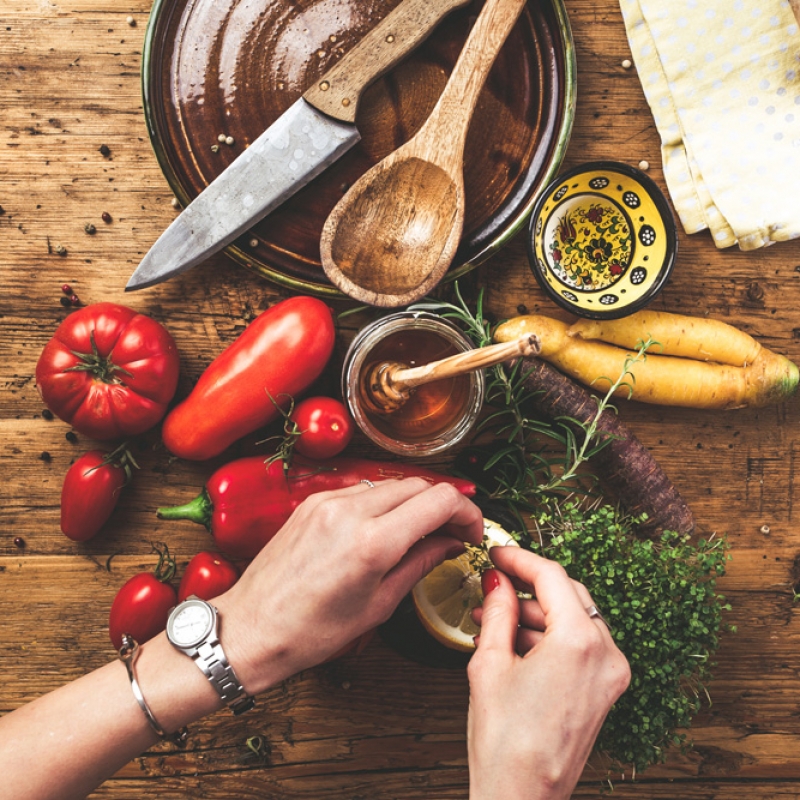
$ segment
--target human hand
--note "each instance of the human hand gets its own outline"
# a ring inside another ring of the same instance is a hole
[[[245,689],[252,695],[303,669],[330,658],[354,639],[385,621],[414,584],[438,564],[461,553],[465,540],[479,545],[482,539],[482,512],[450,484],[430,485],[419,477],[379,483],[371,487],[364,484],[314,495],[300,505],[286,524],[254,560],[233,588],[214,601],[221,615],[221,639],[227,655]]]
[[[493,547],[489,555],[497,569],[487,571],[482,578],[485,598],[482,608],[474,611],[474,618],[481,627],[477,650],[467,667],[471,689],[468,725],[468,751],[470,774],[470,800],[552,800],[570,797],[609,709],[630,683],[630,669],[624,656],[616,646],[606,626],[599,618],[590,618],[586,609],[594,603],[585,586],[570,579],[560,565],[517,547]],[[518,600],[513,584],[533,590],[536,600]]]

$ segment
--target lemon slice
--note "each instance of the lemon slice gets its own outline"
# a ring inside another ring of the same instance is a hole
[[[480,570],[475,563],[483,559],[488,563],[488,549],[493,546],[518,545],[514,538],[497,523],[484,518],[484,554],[473,547],[458,557],[444,562],[433,570],[414,587],[412,594],[415,609],[424,627],[434,638],[447,647],[464,652],[472,652],[475,648],[473,638],[481,631],[471,619],[470,610],[481,604],[483,597],[481,586]]]

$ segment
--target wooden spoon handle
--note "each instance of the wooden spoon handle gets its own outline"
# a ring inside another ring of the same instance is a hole
[[[436,25],[451,11],[467,4],[470,0],[404,0],[313,85],[304,93],[303,98],[320,111],[343,122],[354,123],[359,99],[362,93],[367,86],[387,71],[428,37]]]
[[[491,345],[451,356],[419,367],[395,369],[389,369],[387,377],[393,388],[399,392],[403,392],[423,384],[480,370],[520,356],[529,357],[537,355],[541,349],[541,343],[537,336],[533,334],[524,336],[515,341]]]
[[[460,148],[452,143],[454,139],[458,140],[462,150],[472,113],[482,88],[498,53],[519,16],[527,0],[486,0],[469,35],[437,104],[425,124],[424,129],[438,128],[448,143],[445,151],[456,152]]]

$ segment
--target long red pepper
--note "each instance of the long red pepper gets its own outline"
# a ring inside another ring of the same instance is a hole
[[[308,496],[320,492],[354,485],[363,480],[378,481],[422,476],[432,484],[444,482],[450,483],[467,496],[474,496],[476,489],[474,483],[413,465],[351,458],[338,458],[323,462],[301,461],[295,457],[287,474],[279,460],[267,465],[264,458],[257,456],[236,460],[218,469],[209,479],[200,494],[186,505],[158,508],[158,517],[165,519],[187,519],[205,526],[212,534],[219,549],[235,559],[252,559],[287,521],[294,510]]]

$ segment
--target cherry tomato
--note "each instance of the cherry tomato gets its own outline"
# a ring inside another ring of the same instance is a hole
[[[182,601],[190,595],[194,595],[206,601],[222,594],[233,586],[239,578],[239,569],[232,563],[216,553],[203,551],[194,556],[185,569],[178,591],[178,600]]]
[[[129,308],[111,303],[97,303],[73,312],[63,321],[43,350],[36,367],[36,384],[46,405],[60,418],[85,435],[100,440],[114,439],[143,433],[161,420],[176,390],[179,371],[179,356],[173,338],[160,323]]]
[[[89,451],[75,461],[66,473],[61,495],[61,530],[69,538],[75,541],[85,541],[95,536],[110,517],[116,506],[123,488],[127,483],[131,474],[130,466],[135,465],[125,447],[111,453],[100,450]]]
[[[332,458],[342,452],[352,439],[354,431],[353,422],[344,404],[333,398],[320,396],[305,399],[298,403],[291,415],[291,419],[296,425],[300,432],[294,444],[296,451],[309,458],[320,459]]]
[[[128,634],[141,645],[165,629],[170,610],[177,604],[177,593],[169,581],[174,576],[175,563],[164,546],[163,550],[156,548],[160,556],[155,571],[138,573],[128,580],[119,590],[112,604],[109,619],[109,635],[116,650],[121,647],[123,634]]]

